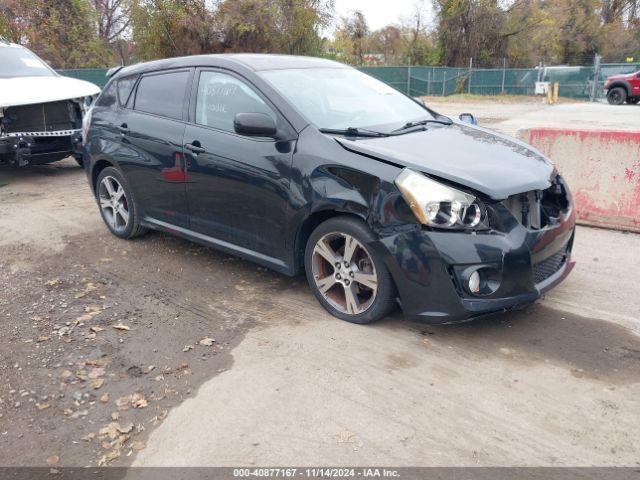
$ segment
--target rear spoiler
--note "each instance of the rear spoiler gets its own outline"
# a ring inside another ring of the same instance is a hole
[[[110,78],[123,68],[123,65],[121,65],[108,69],[108,71],[106,73],[106,77],[109,78]]]

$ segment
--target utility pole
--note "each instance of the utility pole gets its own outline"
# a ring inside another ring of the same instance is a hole
[[[538,73],[538,80],[536,81],[540,82],[543,81],[544,75],[544,65],[543,61],[541,61],[539,62]]]
[[[596,100],[600,72],[601,56],[596,53],[594,59],[594,74],[590,94],[590,101],[593,102]]]
[[[505,86],[506,66],[506,58],[507,57],[503,58],[503,67],[502,76],[501,89],[501,93],[504,94],[505,92]]]
[[[410,55],[408,60],[407,77],[407,95],[410,96],[411,96],[411,64],[411,57]]]
[[[470,58],[469,69],[468,90],[469,95],[471,92],[471,83],[472,73],[473,63],[473,59],[472,57]]]

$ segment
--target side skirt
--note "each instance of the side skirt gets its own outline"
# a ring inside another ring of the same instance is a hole
[[[289,276],[294,276],[296,273],[292,267],[280,259],[266,255],[244,247],[212,237],[181,227],[165,222],[148,217],[144,217],[141,221],[142,226],[152,229],[175,235],[192,241],[248,260]]]

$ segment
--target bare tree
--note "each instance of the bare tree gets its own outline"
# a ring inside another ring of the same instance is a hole
[[[411,21],[411,37],[409,49],[409,64],[412,65],[418,63],[417,55],[418,51],[418,42],[420,37],[424,32],[424,20],[425,0],[417,0],[414,4],[414,9]]]
[[[131,19],[130,15],[131,9],[130,3],[126,0],[93,0],[94,7],[98,16],[98,36],[108,44],[111,44],[121,37],[127,30],[130,27]]]

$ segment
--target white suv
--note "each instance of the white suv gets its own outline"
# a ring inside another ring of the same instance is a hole
[[[50,163],[73,155],[81,164],[81,137],[82,117],[87,106],[100,90],[95,84],[59,75],[47,64],[28,49],[0,38],[0,165],[6,164],[17,166]]]

